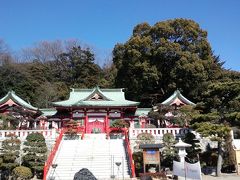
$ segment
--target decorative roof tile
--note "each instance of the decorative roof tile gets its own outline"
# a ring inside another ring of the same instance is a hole
[[[54,106],[73,107],[75,106],[79,107],[80,106],[95,106],[104,107],[108,106],[112,107],[121,106],[135,106],[139,105],[139,102],[131,101],[125,99],[125,94],[122,89],[101,89],[98,87],[96,87],[92,89],[73,89],[70,93],[69,99],[64,101],[56,102],[53,103]],[[99,99],[93,98],[95,95],[96,94],[102,98]]]
[[[0,106],[4,104],[5,103],[10,100],[17,104],[18,105],[23,107],[27,109],[36,111],[39,108],[34,107],[30,104],[25,101],[18,96],[16,95],[14,91],[10,91],[1,99],[0,100]]]
[[[170,97],[160,104],[167,105],[178,105],[176,106],[185,105],[190,105],[195,106],[196,104],[192,102],[182,95],[180,91],[178,90],[176,90]]]
[[[135,111],[135,116],[148,116],[148,113],[153,109],[151,108],[137,108],[136,113]]]

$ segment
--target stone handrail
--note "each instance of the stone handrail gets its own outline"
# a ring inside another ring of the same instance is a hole
[[[160,139],[162,138],[164,134],[169,133],[173,134],[175,138],[176,137],[180,137],[189,132],[191,130],[188,128],[129,128],[129,138],[132,139],[136,139],[139,134],[143,133],[147,133],[151,134],[156,138],[160,138]]]
[[[4,139],[8,136],[6,135],[12,134],[16,135],[18,137],[23,140],[26,139],[27,136],[32,133],[39,133],[43,134],[43,136],[47,139],[55,139],[56,137],[56,129],[51,129],[47,130],[0,130],[0,139]]]

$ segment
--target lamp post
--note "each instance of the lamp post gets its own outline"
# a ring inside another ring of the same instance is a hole
[[[56,169],[58,165],[59,164],[52,164],[53,172],[51,177],[50,180],[54,180],[55,179],[54,174]]]
[[[119,180],[119,174],[121,162],[115,162],[116,166],[117,164],[118,169],[117,176]]]

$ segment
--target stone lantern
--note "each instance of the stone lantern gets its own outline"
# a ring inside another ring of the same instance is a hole
[[[185,143],[180,139],[182,138],[179,138],[179,142],[174,145],[174,148],[175,146],[178,150],[178,154],[180,158],[180,162],[185,162],[185,158],[187,154],[186,152],[186,148],[189,147],[193,146],[190,144]]]

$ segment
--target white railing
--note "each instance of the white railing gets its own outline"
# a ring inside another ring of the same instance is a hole
[[[180,137],[189,132],[191,130],[187,128],[129,128],[129,137],[130,139],[134,139],[137,138],[138,135],[142,133],[147,133],[151,134],[156,138],[162,138],[164,134],[169,133],[173,134],[175,138],[176,137]]]
[[[32,133],[39,133],[43,134],[43,136],[47,139],[55,139],[57,135],[56,134],[56,129],[51,129],[49,130],[0,130],[0,139],[5,139],[9,134],[13,134],[20,138],[21,139],[26,139],[27,136]]]

